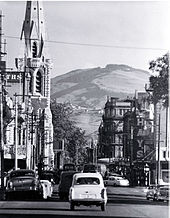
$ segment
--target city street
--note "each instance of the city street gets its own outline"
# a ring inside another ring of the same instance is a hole
[[[51,199],[37,202],[33,201],[0,201],[0,217],[42,217],[40,218],[47,217],[78,217],[76,218],[83,217],[114,217],[123,218],[127,217],[136,218],[168,218],[168,202],[153,202],[152,200],[148,201],[146,200],[145,195],[144,188],[136,187],[137,188],[111,187],[107,187],[108,199],[107,208],[105,212],[102,212],[100,208],[95,206],[89,207],[80,206],[75,208],[75,211],[70,211],[69,203],[66,201],[60,201],[56,193],[55,192]]]
[[[108,1],[41,1],[37,0],[9,1],[5,0],[0,2],[0,151],[0,218],[106,218],[169,218],[170,171],[169,166],[170,159],[169,126],[169,65],[170,61],[169,40],[167,29],[169,23],[170,5],[168,1]]]

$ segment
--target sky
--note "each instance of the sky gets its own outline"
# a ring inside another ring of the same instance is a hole
[[[169,50],[170,44],[169,20],[170,16],[170,5],[169,1],[43,1],[44,14],[47,36],[45,44],[48,51],[48,57],[53,61],[53,68],[50,76],[53,77],[64,74],[73,70],[97,67],[104,67],[108,64],[125,64],[138,69],[148,70],[150,61],[165,54]],[[7,67],[15,69],[15,57],[23,57],[23,53],[24,43],[19,40],[25,13],[26,2],[22,1],[0,1],[0,9],[4,15],[2,24],[4,36],[7,42],[7,56],[3,59],[7,61]]]

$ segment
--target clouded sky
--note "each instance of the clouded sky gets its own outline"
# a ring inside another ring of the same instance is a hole
[[[170,33],[169,31],[170,5],[169,1],[111,1],[53,1],[43,1],[45,19],[47,34],[47,38],[46,47],[48,47],[49,55],[53,63],[52,77],[66,73],[72,70],[95,67],[103,67],[108,64],[126,64],[132,67],[148,70],[150,61],[166,53],[169,49]],[[23,22],[25,15],[25,9],[26,3],[23,1],[0,1],[0,8],[5,16],[3,19],[3,27],[4,37],[7,41],[7,52],[8,54],[6,58],[8,67],[14,67],[15,57],[22,57],[23,53],[23,44],[19,39]]]

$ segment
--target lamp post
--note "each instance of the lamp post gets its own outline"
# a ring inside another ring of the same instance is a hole
[[[18,128],[18,110],[17,99],[17,95],[15,92],[15,170],[17,170],[18,166],[18,159],[17,155],[18,151],[17,152],[18,148],[18,130],[17,132]]]

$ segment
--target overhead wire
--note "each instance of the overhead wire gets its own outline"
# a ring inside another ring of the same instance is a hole
[[[162,48],[158,48],[144,47],[130,46],[126,46],[112,45],[100,44],[86,43],[70,42],[63,41],[51,40],[44,40],[45,42],[59,44],[71,45],[82,46],[97,47],[110,48],[125,49],[129,49],[144,50],[153,50],[168,51],[168,49]],[[11,36],[5,36],[6,38],[19,39],[20,39],[19,37]]]

